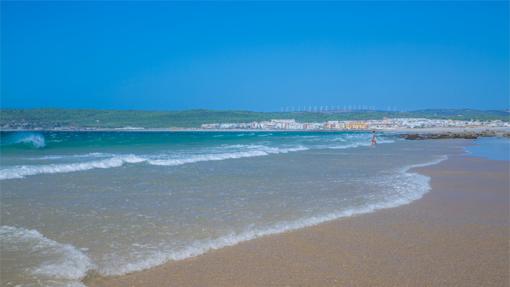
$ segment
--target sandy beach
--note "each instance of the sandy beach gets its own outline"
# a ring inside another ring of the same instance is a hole
[[[105,278],[93,275],[88,276],[84,281],[88,286],[509,286],[509,231],[510,225],[509,202],[509,164],[505,161],[495,161],[467,157],[459,153],[450,155],[449,159],[437,165],[419,168],[419,172],[430,176],[432,190],[421,199],[407,205],[343,219],[287,233],[260,238],[184,260],[170,263],[151,269],[122,276]]]
[[[1,46],[0,131],[0,287],[326,287],[335,286],[418,287],[427,286],[510,287],[510,0],[500,1],[260,1],[0,1]]]

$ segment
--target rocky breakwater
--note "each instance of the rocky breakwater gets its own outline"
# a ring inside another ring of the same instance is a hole
[[[400,137],[409,140],[418,140],[441,139],[476,139],[479,137],[510,137],[510,131],[502,131],[486,130],[481,131],[463,131],[430,133],[413,133],[401,134]]]

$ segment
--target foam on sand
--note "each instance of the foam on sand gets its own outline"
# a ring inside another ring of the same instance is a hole
[[[79,280],[86,276],[88,271],[95,268],[95,266],[86,254],[75,247],[69,244],[60,243],[46,237],[36,230],[32,230],[13,226],[2,225],[0,228],[0,234],[2,253],[16,254],[18,256],[30,257],[33,264],[22,269],[27,273],[27,276],[34,276],[38,278],[43,278],[49,282],[58,281],[63,284],[55,284],[60,286],[64,285],[75,285],[79,284]]]
[[[101,266],[98,271],[103,275],[108,276],[121,275],[136,271],[148,269],[165,263],[171,261],[175,261],[197,256],[205,253],[209,251],[235,245],[242,242],[273,234],[277,234],[316,225],[341,218],[373,212],[382,209],[391,208],[407,204],[419,199],[430,190],[430,177],[410,171],[414,168],[428,166],[437,164],[449,158],[445,155],[432,161],[420,164],[409,165],[397,170],[393,174],[376,178],[372,183],[380,186],[392,195],[385,196],[383,201],[339,211],[300,219],[289,222],[280,222],[264,228],[254,229],[246,229],[245,231],[237,233],[231,233],[217,238],[192,242],[184,248],[176,250],[160,250],[148,253],[145,259],[132,262],[118,266]]]

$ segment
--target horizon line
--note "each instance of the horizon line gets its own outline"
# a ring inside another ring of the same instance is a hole
[[[458,111],[464,111],[468,110],[475,111],[499,111],[510,112],[510,106],[508,107],[496,109],[481,109],[465,107],[466,108],[429,108],[407,109],[392,109],[394,108],[386,109],[360,109],[356,108],[344,109],[343,108],[337,109],[313,110],[288,110],[284,111],[280,110],[268,111],[262,111],[243,109],[224,109],[202,108],[176,109],[144,109],[122,108],[74,108],[52,107],[4,107],[0,106],[0,111],[3,110],[87,110],[94,111],[92,110],[101,111],[128,111],[151,112],[177,112],[198,111],[221,112],[243,112],[266,113],[319,113],[342,112],[378,112],[399,113],[406,112],[429,111],[437,110]],[[319,105],[314,107],[320,107]]]

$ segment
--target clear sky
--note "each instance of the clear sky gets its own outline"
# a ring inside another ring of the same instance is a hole
[[[1,105],[10,108],[35,107],[98,108],[169,110],[196,108],[276,111],[285,106],[326,105],[330,106],[365,105],[384,109],[389,106],[401,109],[452,108],[509,109],[509,2],[443,2],[439,1],[417,2],[133,2],[11,2],[1,1]]]

